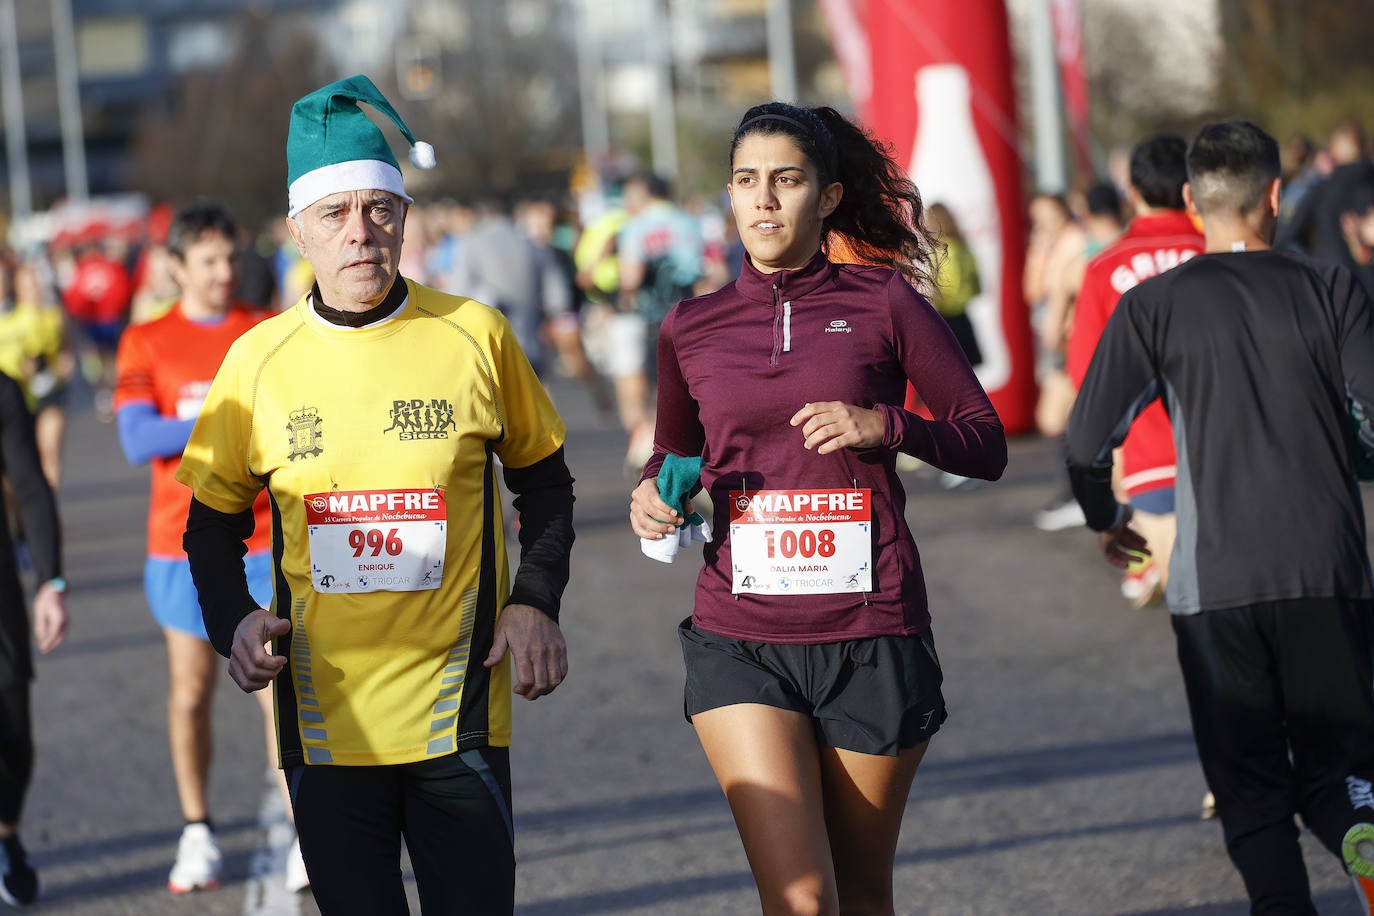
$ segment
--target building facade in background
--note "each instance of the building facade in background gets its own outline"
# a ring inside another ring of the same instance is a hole
[[[260,0],[70,0],[88,183],[92,196],[131,191],[132,159],[152,120],[177,121],[188,107],[216,104],[185,89],[198,77],[228,71],[251,50],[285,73],[303,35],[315,45],[324,81],[362,70],[404,102],[421,133],[440,150],[440,169],[421,177],[420,191],[468,195],[479,182],[553,190],[574,175],[653,167],[692,191],[721,185],[723,145],[743,109],[778,95],[778,27],[786,28],[791,102],[850,108],[848,86],[835,57],[822,8],[839,0]],[[1087,62],[1094,90],[1112,95],[1111,112],[1094,118],[1099,131],[1127,131],[1138,106],[1163,103],[1201,110],[1209,98],[1215,71],[1216,0],[1165,0],[1144,6],[1124,0],[1084,0],[1083,19]],[[32,202],[40,210],[65,196],[51,0],[1,0],[15,5]],[[1031,0],[1008,0],[1014,40],[1023,51],[1024,13]],[[184,138],[168,142],[169,161],[201,154]],[[901,5],[904,0],[863,0],[868,6]],[[240,88],[226,79],[219,91],[234,94]]]
[[[177,118],[188,79],[229,67],[245,52],[244,41],[280,42],[282,54],[302,32],[312,37],[326,63],[325,80],[361,70],[414,106],[419,128],[466,173],[515,167],[536,174],[541,185],[566,180],[583,158],[584,99],[598,99],[610,156],[642,166],[672,163],[673,178],[700,176],[698,147],[718,142],[746,107],[771,96],[767,0],[339,0],[70,0],[90,194],[127,193],[135,141],[151,118]],[[65,196],[54,29],[49,0],[13,0],[17,18],[23,111],[34,205],[40,210]],[[799,67],[799,101],[843,104],[844,92],[814,0],[794,0],[788,9]],[[673,154],[664,156],[664,99],[659,80],[666,80]],[[475,124],[498,151],[484,150],[471,134]],[[454,177],[440,172],[432,180],[451,183]],[[503,184],[520,176],[501,174]]]
[[[95,195],[128,191],[122,180],[131,144],[141,122],[149,112],[170,111],[175,104],[178,80],[188,74],[221,67],[238,52],[246,14],[266,6],[250,0],[70,0],[89,189]],[[54,27],[50,0],[15,0],[23,104],[34,202],[39,208],[65,196]],[[326,12],[340,5],[338,0],[273,0],[271,16],[286,29],[321,27]]]

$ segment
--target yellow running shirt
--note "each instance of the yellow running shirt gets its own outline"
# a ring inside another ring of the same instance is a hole
[[[36,315],[33,311],[17,307],[12,307],[0,313],[0,372],[18,381],[22,386],[27,382],[26,359],[32,352],[37,331]]]
[[[481,746],[510,745],[510,660],[490,670],[482,666],[510,586],[495,457],[508,467],[526,468],[560,449],[566,430],[506,322],[496,309],[408,282],[408,297],[396,316],[363,328],[343,328],[323,321],[304,297],[296,306],[255,326],[234,343],[216,377],[176,474],[200,502],[223,513],[242,513],[265,485],[273,508],[274,614],[291,619],[292,631],[274,647],[289,664],[274,683],[282,763],[403,764]]]

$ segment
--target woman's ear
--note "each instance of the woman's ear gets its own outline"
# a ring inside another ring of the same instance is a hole
[[[820,199],[820,214],[822,218],[828,218],[837,208],[843,196],[843,185],[838,182],[834,182],[822,189]]]

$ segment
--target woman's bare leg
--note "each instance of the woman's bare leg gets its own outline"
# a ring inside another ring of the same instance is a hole
[[[827,747],[820,750],[825,816],[836,879],[841,914],[845,916],[892,916],[894,909],[892,884],[895,853],[908,793],[919,764],[928,745],[928,741],[893,756],[873,755]]]
[[[691,718],[708,759],[729,803],[758,888],[764,916],[834,916],[840,911],[822,796],[822,774],[819,752],[811,719],[799,713],[759,704],[736,704],[697,714]]]

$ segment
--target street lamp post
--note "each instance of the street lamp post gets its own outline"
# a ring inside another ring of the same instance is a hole
[[[1031,90],[1036,186],[1042,192],[1059,193],[1067,188],[1067,163],[1063,131],[1063,110],[1055,55],[1053,27],[1049,0],[1031,0],[1029,7],[1029,79]]]
[[[601,47],[592,32],[590,21],[592,0],[585,0],[575,8],[578,72],[583,145],[588,162],[598,168],[608,155],[610,147],[610,133],[607,111],[604,70]]]
[[[798,101],[798,93],[792,17],[791,0],[769,0],[767,8],[767,42],[772,92],[773,98],[794,103]]]
[[[78,71],[71,6],[71,0],[50,0],[52,16],[65,181],[68,200],[79,203],[85,202],[88,197],[88,182],[78,80]]]
[[[655,75],[655,93],[650,115],[650,125],[653,171],[665,179],[677,180],[679,168],[677,145],[676,110],[672,72],[673,57],[670,45],[665,39],[664,31],[669,20],[663,0],[651,0],[651,14],[646,25],[647,30],[646,55]]]
[[[0,0],[0,102],[3,108],[10,196],[10,215],[13,222],[22,222],[32,213],[32,200],[27,155],[27,146],[17,34],[15,0]]]

